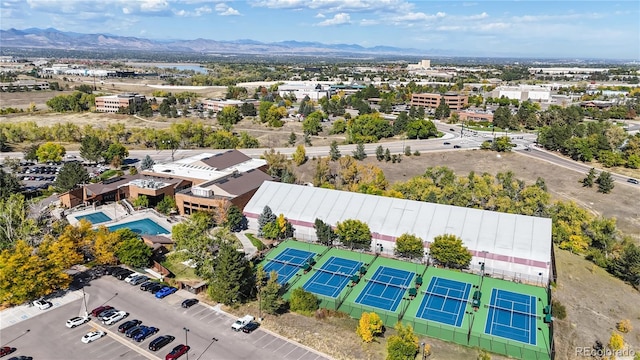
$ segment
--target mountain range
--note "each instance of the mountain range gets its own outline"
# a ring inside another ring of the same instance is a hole
[[[443,50],[423,50],[402,48],[387,46],[364,47],[356,44],[327,44],[315,42],[286,41],[267,43],[246,39],[231,41],[220,41],[201,38],[190,40],[157,40],[100,33],[88,34],[72,32],[66,32],[51,28],[44,29],[32,28],[21,30],[12,28],[7,30],[0,30],[0,44],[4,47],[46,49],[81,50],[130,50],[168,52],[187,52],[205,54],[237,54],[302,55],[353,54],[389,55],[410,55],[417,56],[427,53],[433,55],[444,54]]]

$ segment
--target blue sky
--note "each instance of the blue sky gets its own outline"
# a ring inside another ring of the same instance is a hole
[[[39,27],[86,33],[106,33],[155,39],[190,39],[203,38],[217,40],[250,39],[265,42],[275,42],[289,40],[358,44],[367,47],[381,45],[422,49],[426,58],[430,55],[429,49],[445,50],[453,54],[472,56],[494,56],[629,59],[640,60],[640,0],[607,1],[482,1],[372,0],[249,0],[239,1],[191,0],[0,0],[0,23],[1,29]]]

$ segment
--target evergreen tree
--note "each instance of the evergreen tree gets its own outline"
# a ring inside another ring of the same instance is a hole
[[[81,142],[80,150],[80,154],[82,158],[92,163],[98,163],[102,158],[103,152],[107,151],[107,146],[96,136],[92,135],[88,135],[83,138]]]
[[[247,228],[247,220],[238,207],[232,204],[228,209],[226,214],[226,218],[224,222],[224,226],[228,227],[230,231],[235,232],[243,230]]]
[[[153,159],[148,155],[146,155],[141,164],[141,170],[148,170],[152,169],[153,165],[155,165],[155,163]]]
[[[316,219],[314,225],[315,230],[316,228],[316,235],[319,242],[324,245],[328,246],[332,246],[335,239],[337,239],[337,234],[333,230],[330,225],[324,222],[320,219]]]
[[[605,194],[609,193],[614,187],[614,180],[609,172],[603,171],[596,180],[596,182],[598,185],[598,192]]]
[[[208,280],[208,294],[211,298],[214,301],[229,305],[243,301],[250,295],[253,287],[250,265],[243,253],[238,251],[231,243],[221,241],[217,257],[213,263],[213,271]]]
[[[274,315],[278,313],[284,303],[284,301],[280,295],[280,290],[281,286],[278,282],[278,274],[276,271],[272,271],[269,275],[268,279],[265,285],[260,287],[260,305],[262,310],[269,314]]]
[[[384,160],[385,156],[384,154],[384,150],[382,146],[380,144],[376,149],[376,158],[379,162],[380,161]]]
[[[20,182],[13,174],[4,171],[4,170],[0,169],[0,200],[8,198],[11,194],[18,193],[21,187]]]
[[[404,150],[405,157],[406,156],[411,156],[412,152],[411,153],[411,148],[410,146],[406,146]]]
[[[391,154],[389,149],[387,147],[384,153],[384,160],[388,162],[389,161],[391,160]]]
[[[262,212],[259,217],[258,221],[259,227],[258,232],[258,236],[262,237],[263,235],[263,228],[266,224],[270,223],[275,222],[277,217],[276,216],[272,211],[269,206],[265,206]]]
[[[64,164],[59,172],[53,186],[60,192],[65,192],[70,190],[78,186],[79,184],[88,182],[91,179],[85,167],[79,163],[75,162],[70,162]]]
[[[307,146],[312,146],[311,139],[311,138],[310,134],[306,133],[304,135],[304,144]]]
[[[338,145],[336,141],[335,140],[331,142],[330,147],[330,152],[329,156],[332,161],[336,161],[337,160],[341,157],[341,154],[338,148]]]
[[[398,135],[406,131],[407,124],[409,123],[409,117],[406,112],[401,112],[393,123],[393,131],[394,135]]]
[[[449,107],[446,103],[443,96],[440,100],[440,102],[438,106],[435,111],[435,118],[438,119],[444,119],[449,118],[451,112]]]
[[[587,175],[582,181],[583,186],[586,187],[593,187],[594,181],[596,178],[597,173],[596,172],[595,168],[591,168],[587,174]]]
[[[360,142],[361,143],[358,143],[356,148],[353,152],[353,157],[357,160],[364,160],[367,156],[366,152],[365,151],[364,144]]]
[[[290,146],[294,146],[296,142],[297,138],[296,134],[292,131],[290,134],[288,142],[289,147]]]

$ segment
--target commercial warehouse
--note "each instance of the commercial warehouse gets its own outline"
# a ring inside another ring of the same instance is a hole
[[[545,287],[554,277],[551,232],[551,219],[489,211],[335,190],[265,181],[244,208],[244,213],[248,219],[250,229],[257,230],[258,226],[257,220],[266,205],[277,215],[282,214],[295,226],[295,237],[301,240],[316,241],[314,225],[315,219],[320,219],[333,226],[347,219],[357,219],[368,224],[372,233],[372,250],[382,248],[383,253],[392,255],[396,238],[405,233],[413,234],[423,239],[427,256],[429,245],[437,235],[453,234],[461,238],[474,257],[469,268],[478,272],[484,263],[485,273],[491,276]]]

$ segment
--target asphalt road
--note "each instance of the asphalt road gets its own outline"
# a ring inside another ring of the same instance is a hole
[[[107,304],[130,313],[129,317],[111,326],[106,326],[94,320],[71,330],[65,327],[66,320],[85,312],[82,298],[62,306],[42,311],[37,315],[3,329],[1,333],[0,345],[16,347],[18,351],[11,355],[26,355],[38,359],[56,360],[61,359],[95,360],[120,359],[162,359],[175,345],[187,343],[191,348],[188,359],[216,359],[276,359],[307,360],[328,358],[306,348],[261,329],[249,334],[232,331],[231,326],[235,319],[206,305],[197,304],[187,310],[180,307],[183,298],[180,292],[158,300],[150,293],[107,275],[84,286],[88,310]],[[161,331],[139,344],[117,332],[117,326],[129,319],[142,319],[143,324],[157,327]],[[177,337],[174,341],[155,353],[147,349],[149,344],[155,337],[167,334]],[[105,330],[108,335],[89,344],[80,343],[81,337],[94,328]]]

